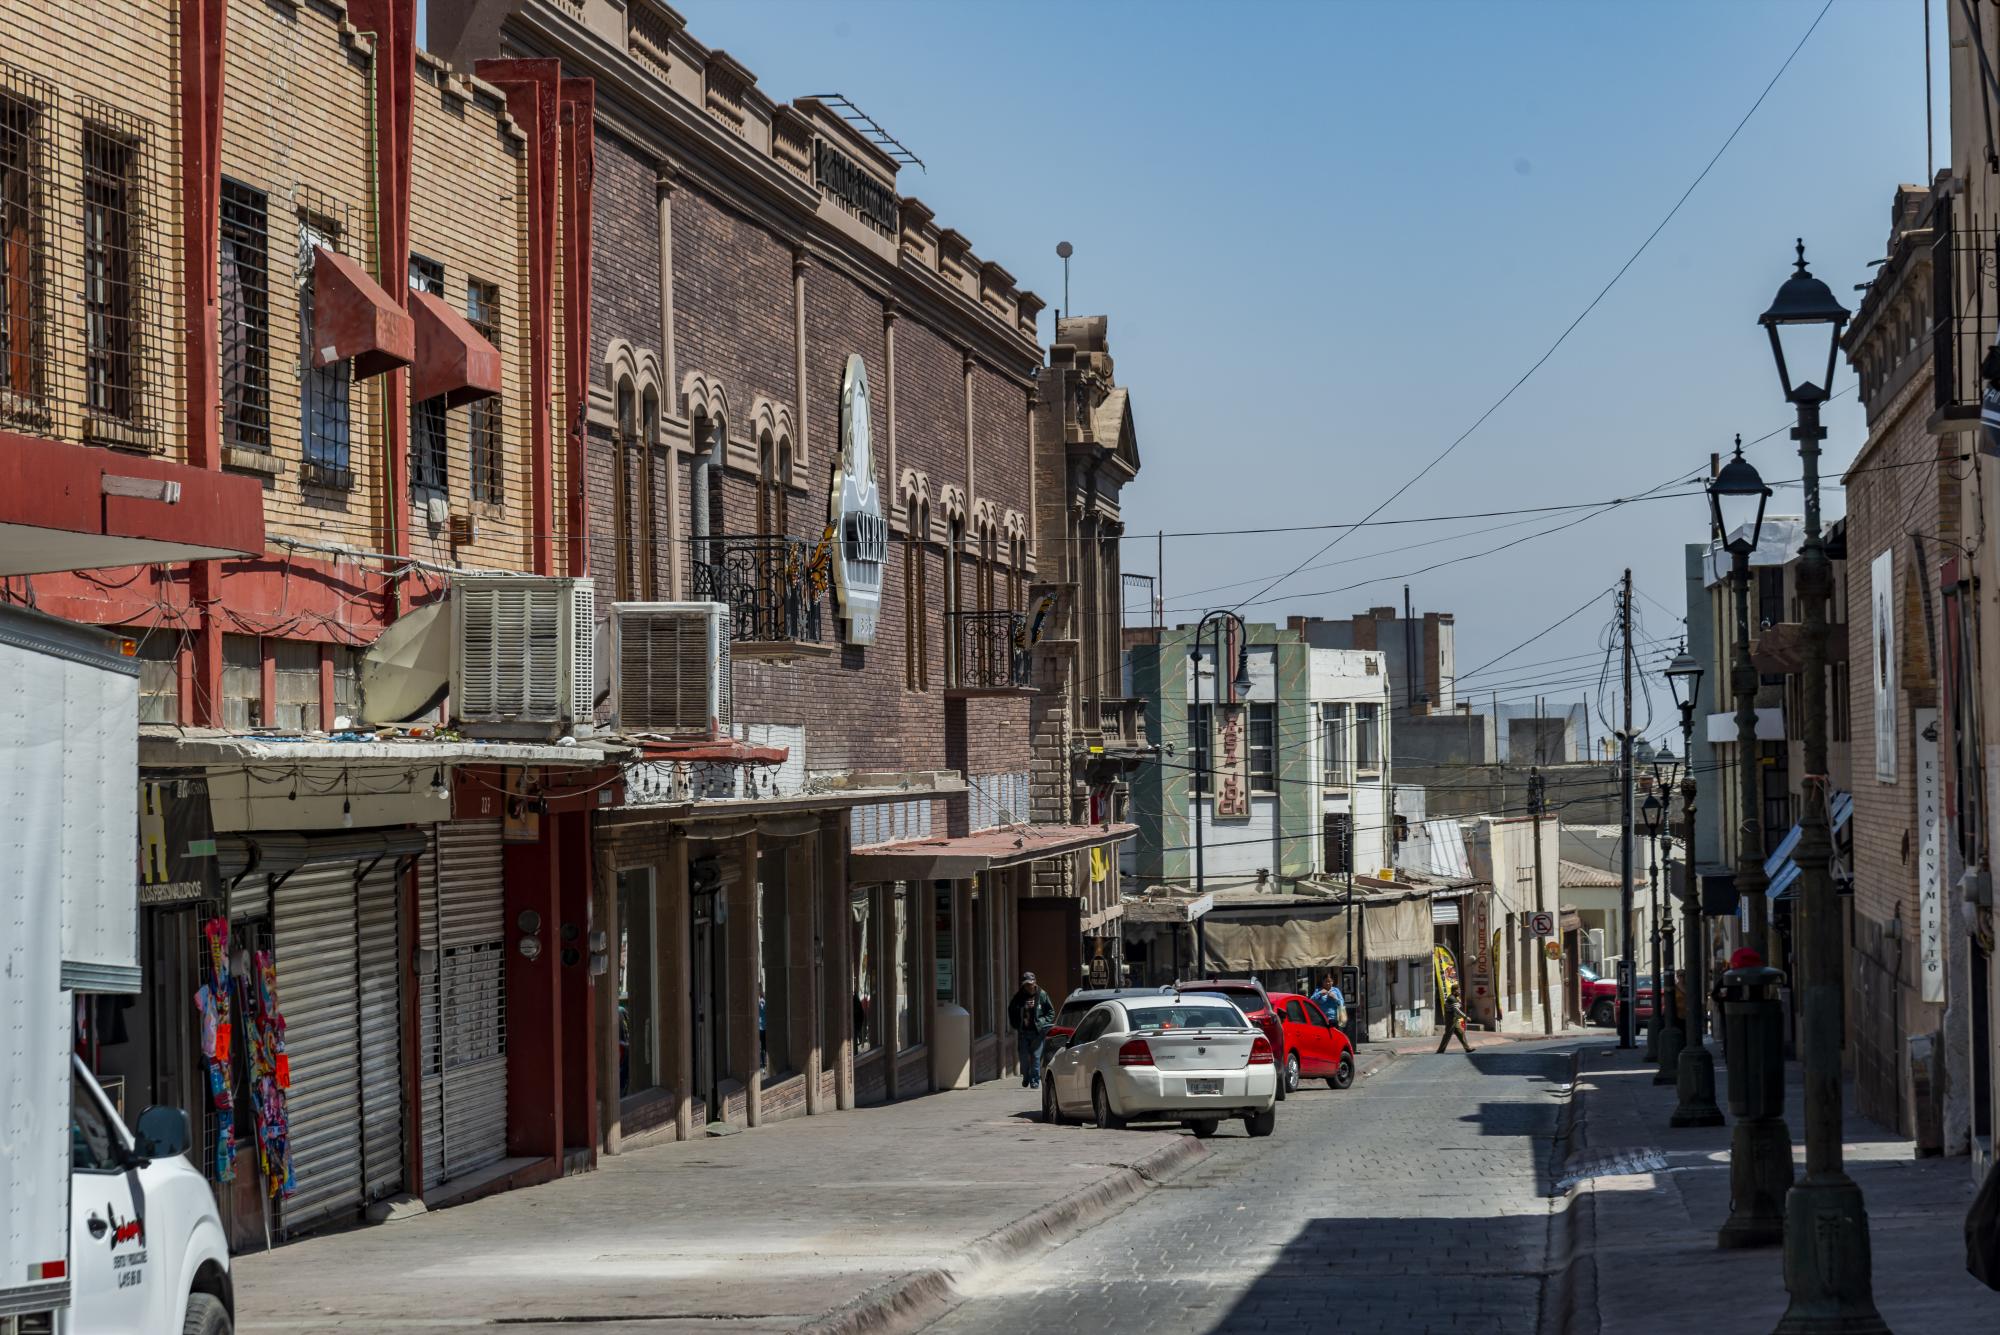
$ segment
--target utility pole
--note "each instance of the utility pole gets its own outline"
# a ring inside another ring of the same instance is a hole
[[[1533,821],[1534,859],[1534,875],[1537,913],[1544,914],[1549,912],[1546,896],[1542,843],[1542,819],[1545,803],[1545,783],[1538,767],[1531,772],[1529,803]],[[1553,1035],[1550,991],[1544,940],[1561,938],[1559,933],[1554,937],[1538,941],[1536,965],[1544,1030],[1545,1035]]]
[[[1633,666],[1631,632],[1632,608],[1632,572],[1628,567],[1623,574],[1620,605],[1620,626],[1623,697],[1623,726],[1620,738],[1621,849],[1622,879],[1620,902],[1621,930],[1621,957],[1618,980],[1619,1048],[1633,1048],[1635,965],[1635,944],[1632,918],[1635,894],[1633,723]]]

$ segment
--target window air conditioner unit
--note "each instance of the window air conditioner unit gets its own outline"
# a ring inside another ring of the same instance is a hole
[[[595,591],[590,579],[531,576],[458,576],[452,580],[452,655],[450,694],[453,721],[480,735],[530,737],[589,733],[594,719]]]
[[[731,721],[729,610],[724,604],[711,602],[619,602],[612,605],[613,691],[619,731],[716,736],[727,730]]]

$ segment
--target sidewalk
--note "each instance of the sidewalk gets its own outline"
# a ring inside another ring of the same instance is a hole
[[[1673,1129],[1667,1120],[1677,1100],[1672,1086],[1655,1086],[1641,1048],[1621,1051],[1609,1043],[1582,1048],[1571,1149],[1556,1173],[1559,1181],[1577,1179],[1565,1213],[1578,1262],[1560,1288],[1570,1303],[1553,1328],[1573,1332],[1766,1332],[1774,1327],[1786,1308],[1782,1248],[1724,1251],[1715,1247],[1716,1231],[1729,1214],[1729,1128]],[[1898,1334],[2000,1328],[2000,1297],[1964,1272],[1962,1222],[1974,1192],[1965,1158],[1914,1158],[1912,1144],[1853,1114],[1850,1095],[1845,1135],[1847,1170],[1863,1189],[1870,1226],[1876,1306]],[[1790,1063],[1787,1115],[1799,1174],[1803,1175],[1801,1069]],[[1718,1054],[1719,1102],[1727,1113],[1726,1075]]]
[[[873,1330],[910,1327],[943,1311],[966,1275],[1076,1234],[1206,1154],[1201,1142],[1176,1129],[1102,1134],[1042,1126],[1038,1094],[1010,1080],[887,1106],[792,1120],[733,1136],[704,1138],[601,1159],[598,1171],[401,1221],[305,1240],[235,1261],[240,1331],[465,1330],[495,1323],[582,1322],[660,1331]],[[1383,1044],[1359,1050],[1363,1077],[1395,1058]]]

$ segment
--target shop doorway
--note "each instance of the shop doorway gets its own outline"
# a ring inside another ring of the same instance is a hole
[[[1038,982],[1059,1008],[1068,993],[1079,985],[1083,972],[1080,921],[1081,900],[1072,897],[1021,898],[1017,903],[1017,940],[1021,970],[1036,973]],[[1018,980],[1003,980],[1010,985]],[[1011,995],[1012,985],[1005,990]]]
[[[690,860],[690,997],[689,1016],[693,1090],[704,1102],[707,1121],[722,1120],[725,1110],[720,1095],[720,1080],[727,1069],[725,1008],[720,983],[726,976],[723,965],[726,942],[719,860],[711,855]]]

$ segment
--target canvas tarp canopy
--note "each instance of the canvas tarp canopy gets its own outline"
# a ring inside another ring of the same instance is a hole
[[[1203,968],[1217,974],[1315,969],[1347,962],[1350,957],[1348,938],[1349,907],[1343,900],[1289,905],[1279,911],[1217,909],[1204,919],[1205,952]],[[1428,896],[1419,895],[1392,898],[1357,896],[1352,910],[1360,931],[1351,958],[1377,961],[1429,957],[1433,940]]]

